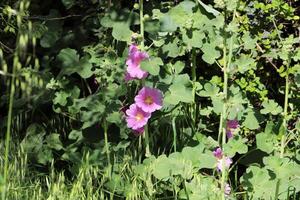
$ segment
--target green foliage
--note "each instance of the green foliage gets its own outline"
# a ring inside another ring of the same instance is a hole
[[[6,192],[7,199],[140,199],[298,199],[300,190],[299,167],[300,154],[299,147],[300,120],[299,115],[300,82],[299,15],[297,1],[274,0],[265,2],[233,0],[195,1],[190,0],[174,1],[139,1],[139,3],[107,0],[101,1],[92,0],[88,1],[62,0],[55,3],[21,0],[10,1],[5,0],[0,3],[0,87],[1,93],[0,100],[0,151],[5,153],[0,155],[0,193]],[[126,126],[126,110],[134,101],[135,96],[143,85],[160,89],[163,94],[163,108],[153,113],[143,136],[138,136]],[[140,63],[140,68],[150,74],[143,80],[131,80],[125,83],[126,62],[128,55],[128,46],[133,43],[137,44],[140,50],[148,53],[149,58]],[[212,152],[218,147],[222,148],[224,155],[232,159],[233,164],[221,173],[216,168],[220,161]],[[238,120],[238,129],[227,126],[228,120]],[[231,192],[225,197],[223,187],[230,184]],[[225,138],[228,132],[233,132],[233,138]]]

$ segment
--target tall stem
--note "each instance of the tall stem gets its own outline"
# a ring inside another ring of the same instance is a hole
[[[142,40],[141,39],[141,44],[140,46],[142,51],[144,51],[144,46],[145,48],[144,41],[144,22],[143,5],[143,0],[141,0],[139,1],[140,17],[140,33]],[[146,149],[145,156],[148,157],[151,155],[150,149],[149,140],[148,125],[146,123],[144,130],[144,139],[146,147]],[[143,87],[145,84],[144,80],[142,83]]]
[[[15,90],[15,77],[17,65],[19,64],[18,57],[18,56],[16,53],[14,59],[13,63],[13,67],[12,76],[10,84],[10,89],[9,106],[8,113],[7,126],[6,135],[5,144],[4,171],[3,173],[4,183],[5,184],[4,189],[2,193],[2,200],[5,200],[6,198],[7,183],[8,169],[8,162],[9,164],[8,158],[10,142],[11,128],[12,118],[13,106]]]
[[[227,67],[226,54],[227,56],[226,42],[225,42],[223,50],[223,60],[224,64],[223,69],[223,77],[224,81],[223,92],[224,98],[223,107],[220,119],[220,126],[219,131],[221,131],[222,135],[222,148],[224,152],[224,146],[226,142],[226,129],[224,123],[224,122],[226,119],[227,102],[227,98],[228,80]],[[224,196],[225,189],[226,175],[227,171],[225,166],[224,166],[223,167],[222,172],[221,182],[222,200],[225,200],[225,194]],[[225,162],[225,156],[223,156],[222,160],[223,166],[224,165]]]
[[[192,81],[196,81],[196,51],[194,47],[192,50],[192,56],[191,69],[192,77]]]
[[[285,92],[284,105],[283,122],[284,132],[282,136],[281,135],[280,153],[280,158],[283,158],[284,156],[285,142],[286,138],[287,126],[288,109],[289,93],[289,66],[290,62],[289,61],[287,68],[285,79]],[[278,179],[277,184],[276,182],[275,198],[273,199],[278,199],[279,194],[279,190],[281,179]]]
[[[143,0],[141,0],[139,1],[140,17],[140,34],[142,38],[141,45],[141,49],[144,50],[144,21],[143,6]]]
[[[107,129],[108,131],[107,122],[104,122],[104,134],[106,154],[107,158],[108,166],[109,180],[111,177],[111,165],[110,154],[108,140],[108,136]]]

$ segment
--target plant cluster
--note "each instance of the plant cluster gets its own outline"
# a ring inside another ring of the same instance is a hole
[[[300,199],[300,193],[300,63],[300,12],[298,0],[247,1],[243,0],[168,0],[164,1],[82,0],[60,0],[55,2],[38,0],[5,0],[0,3],[0,110],[0,191],[2,199],[214,199]]]

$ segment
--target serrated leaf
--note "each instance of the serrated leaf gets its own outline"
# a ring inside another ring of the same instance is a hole
[[[47,136],[46,138],[46,142],[48,147],[56,150],[61,150],[63,147],[62,142],[60,140],[60,135],[55,133],[52,134]]]
[[[271,153],[274,149],[274,146],[277,142],[276,135],[270,133],[264,132],[265,133],[260,133],[256,135],[256,140],[257,148],[267,153]]]
[[[268,199],[273,198],[273,196],[275,192],[276,184],[277,180],[275,180],[270,178],[268,170],[264,168],[260,168],[256,166],[250,166],[249,168],[248,166],[246,173],[241,177],[241,181],[243,188],[247,191],[249,196],[254,199],[261,199],[259,198]],[[268,190],[265,189],[268,188]]]
[[[219,87],[212,83],[209,82],[205,84],[203,90],[202,89],[199,93],[199,96],[206,97],[214,97],[218,94],[220,89],[219,88]]]
[[[152,57],[149,59],[145,60],[141,62],[141,69],[142,69],[150,73],[150,74],[155,76],[159,74],[160,66],[163,65],[163,62],[161,58],[157,57]]]
[[[174,58],[180,56],[184,54],[184,52],[182,48],[182,46],[178,46],[179,40],[177,39],[173,40],[175,41],[170,42],[167,44],[163,45],[162,49],[165,54],[167,54],[167,56]]]
[[[203,44],[202,40],[205,38],[205,33],[203,31],[197,30],[187,30],[184,34],[183,32],[182,39],[185,44],[186,44],[188,49],[192,49],[192,47],[199,48],[201,48]]]
[[[237,65],[237,68],[240,73],[244,73],[250,70],[251,69],[255,69],[256,65],[255,61],[254,59],[249,56],[251,55],[241,54],[241,57],[234,62],[233,64]]]
[[[218,59],[221,55],[220,53],[217,49],[216,51],[216,47],[215,44],[210,43],[206,43],[202,46],[201,50],[203,51],[202,59],[209,64],[213,64],[217,58]]]
[[[236,153],[243,154],[247,153],[248,149],[248,147],[245,143],[247,142],[247,139],[240,136],[235,136],[226,143],[224,148],[226,155],[230,157],[234,157]]]
[[[176,105],[180,102],[188,103],[192,103],[194,100],[193,95],[192,88],[186,87],[185,85],[181,84],[172,84],[169,88],[169,93],[166,93],[164,100],[164,102],[165,102],[172,105]]]
[[[118,22],[113,24],[113,28],[112,35],[116,40],[129,42],[131,39],[132,32],[129,28],[129,24],[125,22]]]
[[[245,121],[244,120],[243,125],[247,128],[251,130],[254,130],[259,128],[259,123],[256,117],[254,112],[253,111],[249,111],[246,116]]]
[[[74,49],[68,48],[64,48],[66,49],[62,49],[57,56],[57,60],[59,60],[62,64],[61,68],[65,67],[69,67],[72,66],[72,67],[77,64],[79,60],[79,56],[77,55],[77,51]]]
[[[245,49],[248,50],[255,49],[256,45],[256,39],[255,39],[251,37],[249,32],[245,32],[242,38],[243,44]]]
[[[277,115],[281,113],[283,111],[282,107],[278,105],[278,103],[273,100],[267,100],[262,103],[263,108],[264,107],[260,112],[263,114],[269,114],[269,113],[273,115]]]

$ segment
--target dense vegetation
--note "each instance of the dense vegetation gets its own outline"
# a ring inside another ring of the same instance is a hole
[[[202,0],[127,1],[123,0],[1,0],[0,5],[0,186],[1,198],[14,200],[45,199],[51,200],[100,199],[187,199],[191,200],[212,199],[292,199],[300,199],[300,88],[300,0],[216,0],[212,1]]]

